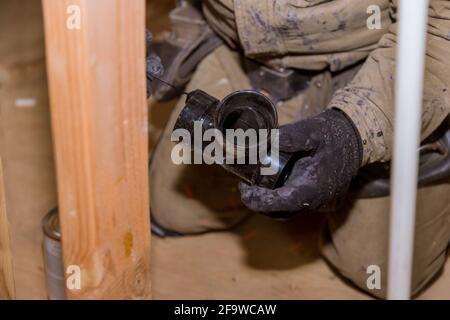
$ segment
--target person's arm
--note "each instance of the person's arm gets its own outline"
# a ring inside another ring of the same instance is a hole
[[[280,150],[290,152],[305,152],[309,155],[297,161],[291,174],[285,184],[281,188],[270,190],[241,183],[240,187],[242,202],[251,209],[273,217],[287,217],[300,212],[320,209],[341,198],[347,191],[351,181],[361,165],[373,162],[390,160],[391,156],[391,144],[393,128],[396,38],[396,28],[394,24],[388,33],[381,40],[377,49],[371,53],[361,70],[348,86],[335,94],[327,111],[313,118],[297,122],[280,128]],[[429,14],[424,98],[422,122],[422,138],[426,137],[437,128],[450,112],[450,0],[431,0]]]
[[[392,24],[389,32],[380,40],[378,48],[371,53],[362,68],[350,84],[335,94],[328,108],[337,108],[345,112],[353,121],[360,133],[363,145],[363,165],[372,162],[390,160],[391,156],[394,110],[394,93],[396,64],[397,24]],[[424,139],[434,131],[450,112],[450,0],[431,0],[429,10],[426,63],[422,123],[422,139]]]

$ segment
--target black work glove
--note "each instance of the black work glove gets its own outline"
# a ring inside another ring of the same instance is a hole
[[[147,50],[146,67],[147,89],[147,97],[151,96],[152,91],[151,84],[154,79],[153,75],[159,77],[163,75],[164,69],[160,57],[159,57],[151,52],[152,33],[146,30],[146,42]]]
[[[362,148],[361,139],[357,130],[352,121],[342,112],[338,110],[327,110],[318,116],[281,127],[279,132],[280,146],[280,151],[296,153],[303,153],[302,157],[297,160],[289,177],[283,186],[274,190],[249,185],[241,181],[239,186],[242,202],[250,209],[275,218],[286,218],[305,211],[315,211],[323,208],[344,198],[352,180],[356,175],[362,160]]]

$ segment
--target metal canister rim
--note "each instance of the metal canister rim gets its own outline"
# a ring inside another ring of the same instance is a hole
[[[54,208],[46,214],[42,221],[42,227],[45,235],[55,240],[60,241],[61,241],[61,232],[60,228],[58,212],[58,208]]]

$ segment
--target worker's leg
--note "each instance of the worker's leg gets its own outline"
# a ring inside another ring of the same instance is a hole
[[[383,198],[357,200],[351,208],[330,214],[323,234],[321,247],[324,256],[342,275],[350,280],[362,289],[378,297],[384,298],[386,296],[389,235],[389,197]],[[416,294],[422,289],[438,274],[446,259],[447,246],[450,238],[450,205],[447,198],[450,193],[450,184],[444,184],[418,190],[418,197],[416,219],[416,231],[414,247],[414,254],[412,288],[412,295]],[[368,289],[367,281],[373,270],[367,268],[373,265],[380,267],[381,271],[381,289]]]
[[[173,112],[157,146],[152,155],[150,174],[151,196],[151,207],[153,222],[168,230],[174,231],[181,234],[198,233],[206,231],[223,229],[235,225],[240,221],[250,212],[241,205],[239,193],[237,189],[238,179],[217,166],[199,165],[175,165],[171,159],[171,152],[175,143],[171,141],[171,135],[175,122],[185,103],[185,97],[182,97]],[[200,63],[186,91],[201,89],[220,99],[233,91],[251,87],[238,64],[239,58],[223,45],[217,49]]]

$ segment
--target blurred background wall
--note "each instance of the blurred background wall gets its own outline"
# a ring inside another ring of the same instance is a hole
[[[45,60],[43,22],[41,0],[0,0],[0,228],[9,226],[9,236],[0,236],[0,298],[11,298],[15,292],[18,299],[45,299],[46,295],[42,247],[42,238],[41,221],[44,215],[57,204],[51,131]],[[154,33],[156,38],[170,28],[168,21],[168,13],[175,5],[175,0],[147,0],[147,25]],[[150,145],[153,145],[167,120],[174,102],[161,105],[149,99],[150,126]],[[12,270],[14,270],[15,283],[10,282]]]
[[[164,35],[164,33],[170,31],[169,12],[176,6],[176,0],[147,0],[147,28],[152,31],[155,40],[161,39]],[[155,145],[161,132],[169,118],[170,114],[176,103],[176,101],[172,101],[167,103],[159,103],[150,97],[149,104],[149,143],[151,148]]]

